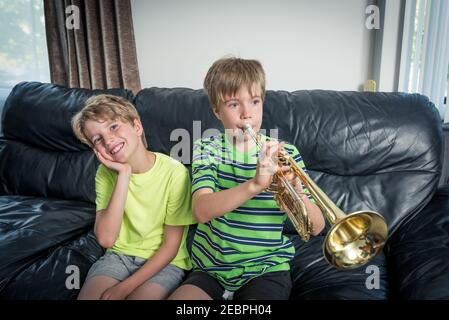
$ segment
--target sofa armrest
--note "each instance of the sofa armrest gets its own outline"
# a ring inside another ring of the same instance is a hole
[[[430,202],[418,215],[400,227],[394,235],[389,240],[386,248],[391,279],[391,291],[392,295],[401,299],[449,299],[449,184],[439,188]]]

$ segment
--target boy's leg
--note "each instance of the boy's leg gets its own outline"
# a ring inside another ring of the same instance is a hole
[[[78,299],[99,299],[104,292],[104,291],[118,283],[129,276],[131,267],[129,262],[125,256],[114,252],[107,251],[102,257],[93,264],[89,271],[84,284],[78,297]]]
[[[205,291],[198,287],[194,285],[188,284],[186,284],[181,286],[177,289],[170,295],[168,299],[171,300],[212,300],[212,299]]]
[[[262,275],[252,280],[237,290],[234,296],[234,300],[288,300],[291,292],[292,286],[290,271],[278,271],[276,272],[270,272]]]
[[[224,290],[216,279],[207,273],[199,271],[193,271],[188,277],[180,287],[169,296],[168,300],[221,300]]]
[[[99,300],[102,294],[108,289],[120,282],[113,278],[106,276],[95,276],[88,279],[83,286],[78,296],[78,300]]]
[[[156,283],[146,282],[140,286],[133,291],[126,299],[129,300],[161,300],[166,299],[169,293],[165,288],[158,284]]]
[[[179,285],[183,279],[185,274],[184,270],[174,265],[170,264],[163,269],[154,276],[138,287],[132,292],[128,295],[127,300],[159,300],[166,299],[170,293],[174,291]]]

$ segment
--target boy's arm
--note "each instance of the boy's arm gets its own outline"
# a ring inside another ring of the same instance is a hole
[[[211,188],[205,188],[199,189],[193,193],[192,200],[192,210],[198,222],[203,223],[207,222],[214,218],[220,217],[238,207],[267,188],[271,184],[273,173],[277,170],[286,170],[289,168],[279,168],[273,158],[277,153],[279,149],[283,146],[275,141],[268,141],[261,148],[256,171],[255,177],[233,188],[217,192],[213,192]]]
[[[203,188],[196,191],[192,197],[192,210],[198,222],[203,223],[207,222],[214,218],[220,217],[233,210],[264,190],[271,184],[273,173],[278,170],[289,171],[290,167],[285,167],[279,168],[276,164],[278,160],[274,157],[284,145],[273,141],[268,141],[261,149],[257,169],[255,177],[233,188],[217,192],[213,192],[213,190],[208,188]],[[313,235],[319,234],[323,229],[325,225],[322,212],[319,207],[310,200],[307,195],[303,195],[302,198],[304,202],[310,218],[314,226]],[[299,193],[303,192],[302,186],[297,177],[293,174],[288,174],[287,178],[295,187]]]
[[[164,229],[164,239],[162,244],[156,253],[141,267],[133,274],[129,277],[115,286],[105,292],[101,298],[101,299],[120,298],[125,298],[133,291],[147,280],[156,274],[169,264],[177,255],[182,239],[185,226],[175,226],[165,225]]]
[[[121,227],[128,190],[129,183],[131,175],[131,167],[126,164],[121,164],[113,163],[97,152],[95,152],[101,163],[110,169],[116,171],[118,175],[116,184],[109,201],[107,208],[103,210],[97,211],[94,230],[97,240],[102,247],[109,248],[113,246],[118,236]]]
[[[241,205],[264,190],[264,189],[257,186],[253,178],[233,188],[217,192],[213,192],[212,189],[205,188],[197,190],[192,197],[192,210],[196,218],[199,223],[205,223],[215,218],[223,216],[224,214],[233,210]]]

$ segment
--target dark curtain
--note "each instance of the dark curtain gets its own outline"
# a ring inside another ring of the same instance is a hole
[[[135,94],[141,89],[133,28],[130,0],[44,0],[45,20],[51,79],[52,83],[63,85],[69,87],[78,87],[91,89],[122,88],[131,89]],[[76,11],[72,11],[70,6],[76,6],[79,10],[79,28],[73,28]]]

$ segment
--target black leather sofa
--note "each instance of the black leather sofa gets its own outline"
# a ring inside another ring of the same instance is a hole
[[[278,129],[279,138],[295,144],[301,152],[311,176],[328,195],[347,213],[363,209],[377,210],[386,218],[390,232],[389,239],[383,251],[369,265],[353,270],[338,270],[327,265],[322,256],[321,247],[327,229],[307,243],[302,243],[289,222],[283,231],[290,236],[298,251],[292,263],[293,290],[290,299],[449,299],[449,186],[438,187],[441,170],[442,135],[441,122],[434,106],[425,96],[412,94],[343,92],[314,90],[290,92],[268,90],[264,107],[263,128]],[[69,121],[89,96],[103,92],[120,95],[135,103],[142,118],[150,149],[179,157],[189,166],[192,142],[208,128],[224,129],[211,111],[204,91],[184,88],[163,89],[157,88],[144,89],[135,96],[127,90],[97,90],[73,89],[33,82],[22,82],[14,88],[6,101],[2,115],[3,136],[0,140],[0,299],[75,299],[91,264],[103,254],[103,249],[98,245],[92,232],[95,216],[94,176],[98,163],[90,150],[75,139]]]

